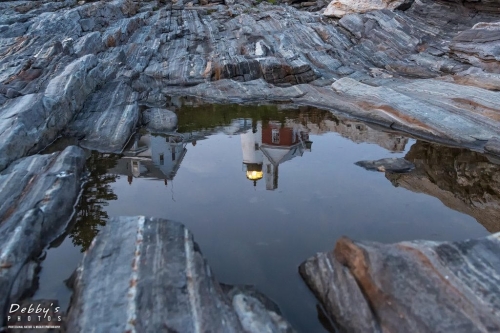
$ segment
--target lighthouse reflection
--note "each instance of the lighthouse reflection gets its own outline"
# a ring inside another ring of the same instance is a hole
[[[202,141],[214,135],[224,134],[230,137],[241,137],[242,165],[245,177],[255,186],[260,182],[264,182],[267,190],[274,190],[278,188],[279,170],[282,164],[311,151],[312,142],[309,137],[318,136],[330,132],[334,132],[357,143],[365,142],[376,144],[392,152],[403,151],[409,139],[399,134],[381,131],[361,122],[338,118],[330,112],[312,108],[286,109],[282,110],[278,108],[242,106],[230,107],[214,105],[210,107],[184,107],[177,110],[179,120],[178,131],[167,133],[150,133],[143,130],[134,136],[114,168],[108,170],[113,174],[126,175],[130,186],[136,178],[162,179],[166,186],[175,178],[189,149],[191,154],[197,154],[195,147],[197,141]],[[232,159],[240,159],[236,154]]]
[[[279,166],[285,162],[302,155],[307,151],[311,151],[312,141],[309,140],[309,134],[302,124],[290,123],[287,124],[270,121],[263,125],[260,121],[253,124],[252,128],[240,135],[243,158],[243,168],[246,173],[246,176],[255,186],[260,179],[265,178],[266,190],[274,190],[278,188],[278,184]]]

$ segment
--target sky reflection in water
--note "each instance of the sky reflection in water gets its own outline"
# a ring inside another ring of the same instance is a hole
[[[300,263],[317,252],[331,250],[337,239],[343,235],[356,239],[390,242],[413,239],[454,240],[487,235],[488,231],[471,216],[487,221],[494,216],[498,205],[498,165],[490,163],[484,156],[461,149],[448,148],[409,139],[398,133],[386,133],[360,122],[337,118],[328,112],[307,108],[283,111],[276,107],[209,106],[185,107],[178,110],[180,132],[174,135],[141,133],[136,136],[122,156],[91,152],[89,162],[90,175],[80,204],[75,226],[61,246],[50,250],[42,271],[39,297],[63,297],[67,290],[46,281],[63,280],[55,263],[72,262],[75,268],[79,260],[78,253],[86,248],[108,217],[124,215],[144,215],[161,217],[182,222],[191,230],[219,281],[231,284],[253,284],[278,303],[286,316],[300,332],[325,332],[317,316],[316,301],[298,275],[297,268]],[[414,172],[404,175],[394,175],[367,171],[353,164],[357,161],[406,156],[418,166]],[[495,209],[491,210],[478,204],[488,200],[480,196],[489,191]],[[493,232],[497,226],[487,225],[488,230]]]

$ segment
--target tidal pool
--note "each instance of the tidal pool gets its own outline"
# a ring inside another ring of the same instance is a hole
[[[326,111],[309,108],[288,109],[284,106],[185,105],[177,109],[179,124],[177,133],[150,133],[142,128],[121,155],[88,152],[88,178],[74,220],[65,236],[52,244],[43,263],[36,298],[59,299],[63,307],[67,307],[71,293],[64,283],[76,267],[84,251],[110,216],[143,215],[161,217],[182,222],[192,231],[218,280],[224,283],[254,285],[278,304],[284,315],[300,333],[335,331],[322,315],[317,302],[298,274],[298,265],[317,252],[331,250],[338,238],[344,235],[354,239],[387,242],[417,239],[454,240],[484,236],[500,230],[500,166],[483,155],[463,149],[451,148],[414,139],[397,132],[390,132],[362,122],[343,118]],[[362,160],[375,160],[388,157],[406,158],[417,166],[414,171],[402,174],[367,171],[353,163]]]

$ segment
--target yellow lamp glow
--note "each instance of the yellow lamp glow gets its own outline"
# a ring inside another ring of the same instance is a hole
[[[263,172],[261,171],[247,171],[246,174],[247,179],[256,181],[263,178]]]

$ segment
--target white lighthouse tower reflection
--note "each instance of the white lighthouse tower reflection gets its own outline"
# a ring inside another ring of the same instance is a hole
[[[312,141],[309,140],[309,136],[307,132],[301,124],[282,124],[278,122],[269,122],[264,125],[259,121],[244,133],[240,135],[241,141],[243,160],[243,168],[246,173],[246,177],[256,186],[258,180],[265,178],[266,190],[274,190],[278,188],[278,176],[279,166],[283,163],[303,154],[307,151],[311,151]]]
[[[241,141],[243,157],[243,167],[246,174],[247,179],[252,180],[255,187],[257,182],[257,181],[263,178],[263,154],[259,147],[262,145],[262,126],[260,122],[256,126],[252,126],[252,128],[245,133],[241,134]]]

